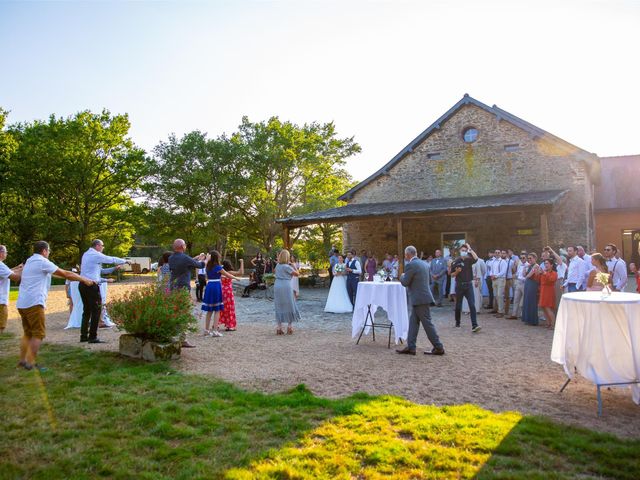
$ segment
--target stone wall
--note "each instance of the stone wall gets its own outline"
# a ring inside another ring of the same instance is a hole
[[[570,190],[565,197],[552,208],[548,219],[551,245],[582,243],[590,246],[594,244],[594,233],[592,212],[593,189],[584,164],[568,153],[542,138],[534,138],[527,132],[474,105],[465,105],[387,173],[356,192],[349,203],[368,203],[443,198],[468,197],[561,189]],[[479,130],[478,139],[469,145],[462,140],[463,131],[470,126]],[[396,232],[395,221],[392,227],[375,236],[387,237]],[[345,226],[345,239],[351,239],[353,223]],[[517,146],[518,151],[505,151],[506,145]],[[457,231],[460,229],[447,226],[443,231]],[[352,235],[362,236],[362,232],[356,229]],[[385,245],[389,239],[377,238]],[[517,238],[507,237],[510,244]],[[439,153],[437,158],[429,157]],[[534,219],[539,224],[539,216]],[[448,218],[447,222],[456,222]]]

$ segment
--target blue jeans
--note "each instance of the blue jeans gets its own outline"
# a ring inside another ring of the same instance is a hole
[[[477,327],[477,314],[475,306],[475,295],[472,282],[456,282],[456,293],[455,316],[456,327],[460,325],[462,305],[463,303],[463,298],[466,298],[469,306],[472,328]]]
[[[577,288],[576,283],[569,283],[568,286],[568,293],[578,292],[579,291]]]

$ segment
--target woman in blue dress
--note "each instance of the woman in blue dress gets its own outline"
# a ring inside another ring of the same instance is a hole
[[[216,251],[212,251],[208,256],[206,266],[207,283],[204,294],[201,310],[206,312],[206,320],[204,334],[205,336],[222,337],[222,333],[218,329],[218,325],[221,312],[224,308],[222,293],[221,276],[237,280],[240,279],[227,272],[223,268],[220,264],[220,253]],[[214,317],[213,326],[213,330],[210,329],[212,315]]]
[[[537,255],[533,252],[528,254],[527,260],[529,265],[525,268],[525,280],[523,298],[523,307],[522,320],[526,325],[537,326],[539,321],[538,312],[538,290],[539,286],[537,273],[538,273]]]

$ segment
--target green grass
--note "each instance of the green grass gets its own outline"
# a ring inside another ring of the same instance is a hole
[[[624,441],[608,435],[557,425],[541,418],[520,416],[516,413],[495,414],[471,405],[451,407],[422,406],[397,398],[359,395],[336,401],[316,397],[300,386],[288,393],[274,395],[246,392],[227,383],[204,377],[177,373],[168,364],[149,364],[123,359],[116,355],[45,346],[39,359],[52,370],[42,374],[15,369],[15,349],[16,339],[6,335],[0,337],[0,390],[2,414],[0,424],[0,479],[29,478],[37,479],[132,478],[148,479],[263,478],[291,479],[378,478],[410,479],[429,478],[600,478],[635,479],[640,468],[640,441]]]

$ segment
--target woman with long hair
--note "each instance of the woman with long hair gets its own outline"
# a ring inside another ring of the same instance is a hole
[[[224,307],[220,315],[219,323],[225,326],[225,331],[236,331],[237,323],[235,308],[235,300],[233,291],[232,278],[227,276],[222,276],[221,280],[222,292],[222,298]],[[244,269],[242,263],[239,271],[235,271],[230,261],[225,259],[223,262],[223,271],[231,275],[244,275]]]
[[[590,271],[587,281],[587,291],[601,291],[605,286],[596,279],[596,275],[599,273],[609,273],[608,266],[607,266],[605,257],[599,253],[593,253],[591,256],[591,262],[595,269]],[[609,279],[609,285],[611,288],[612,282],[612,278],[610,274]]]
[[[261,252],[258,251],[253,259],[251,259],[251,263],[254,268],[255,276],[257,283],[262,283],[262,277],[265,272],[265,262]]]
[[[207,257],[206,267],[207,279],[208,279],[204,294],[201,310],[206,312],[206,320],[204,332],[204,336],[220,337],[224,336],[218,331],[218,326],[220,315],[224,308],[222,293],[221,277],[240,280],[230,273],[226,272],[220,264],[220,253],[214,250]],[[210,330],[212,314],[214,318],[213,329]]]
[[[287,331],[289,335],[293,334],[292,322],[300,319],[300,315],[296,303],[291,282],[291,277],[300,275],[296,268],[291,264],[289,250],[283,249],[278,256],[278,262],[275,269],[274,300],[275,313],[277,324],[277,329],[276,333],[279,335],[285,334],[281,325],[286,322],[288,324]]]
[[[524,270],[525,280],[523,299],[523,307],[522,320],[526,325],[537,326],[539,321],[538,314],[538,290],[539,286],[538,279],[539,266],[537,264],[537,254],[532,252],[527,255],[528,267]]]
[[[554,261],[550,258],[544,260],[544,271],[539,274],[540,292],[538,307],[542,307],[546,322],[546,328],[553,329],[555,325],[555,310],[556,304],[555,291],[555,287],[558,276],[556,270]]]
[[[377,259],[372,251],[369,257],[368,257],[365,265],[363,266],[366,273],[366,277],[365,277],[367,281],[373,281],[373,277],[377,272]]]

